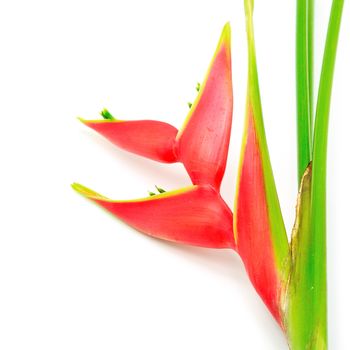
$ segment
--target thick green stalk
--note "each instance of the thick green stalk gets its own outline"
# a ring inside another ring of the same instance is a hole
[[[297,0],[297,5],[296,44],[296,75],[297,115],[297,133],[298,155],[298,182],[299,184],[306,168],[312,158],[312,141],[313,107],[312,109],[313,101],[313,27],[314,7],[313,0]]]
[[[319,87],[315,121],[311,183],[310,187],[308,184],[310,175],[303,181],[299,199],[300,206],[298,212],[292,243],[292,263],[290,281],[288,289],[288,309],[286,317],[286,325],[291,349],[327,350],[327,288],[326,265],[326,174],[327,144],[330,104],[335,61],[342,12],[344,0],[333,0],[329,23]]]

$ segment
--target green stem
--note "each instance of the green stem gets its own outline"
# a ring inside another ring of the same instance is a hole
[[[310,112],[310,122],[311,136],[312,138],[313,122],[313,112],[314,114],[313,105],[313,100],[314,102],[313,94],[314,90],[313,85],[314,87],[313,80],[313,71],[314,63],[313,65],[314,56],[313,58],[314,48],[313,40],[314,38],[314,0],[308,0],[308,63],[309,85],[309,90]],[[311,138],[311,142],[312,144],[312,140]]]
[[[296,68],[297,122],[298,166],[298,182],[299,184],[307,166],[311,160],[312,156],[312,141],[313,89],[313,28],[314,6],[313,0],[297,0],[297,6],[296,45]]]
[[[311,236],[310,249],[308,263],[306,267],[313,296],[312,313],[310,317],[311,324],[314,325],[313,343],[318,344],[327,344],[327,288],[326,265],[326,179],[327,147],[329,116],[335,60],[344,0],[333,0],[324,52],[318,95],[316,111],[314,136],[313,155],[313,172],[311,184]],[[310,349],[319,349],[319,347],[310,347]]]

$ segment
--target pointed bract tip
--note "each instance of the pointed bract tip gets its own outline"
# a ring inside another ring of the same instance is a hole
[[[107,199],[107,198],[96,192],[78,183],[75,183],[71,184],[71,186],[75,191],[87,198],[92,199]]]
[[[222,42],[230,46],[231,42],[231,27],[229,22],[227,22],[224,26],[222,32],[220,40],[220,43],[222,43]]]
[[[78,120],[84,124],[86,124],[87,121],[83,118],[81,117],[77,117]]]

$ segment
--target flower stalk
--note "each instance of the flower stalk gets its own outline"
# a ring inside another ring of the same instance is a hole
[[[298,167],[298,183],[300,183],[302,177],[312,157],[312,147],[313,111],[313,28],[314,6],[314,0],[297,0],[296,23],[296,86],[297,108],[297,121]]]
[[[308,179],[301,189],[301,196],[307,198],[301,198],[303,208],[300,212],[302,223],[293,242],[295,254],[291,283],[289,294],[290,301],[288,323],[289,339],[292,349],[311,349],[320,350],[327,349],[327,279],[326,228],[326,179],[328,130],[330,105],[336,53],[344,0],[333,0],[329,21],[318,93],[315,121],[312,158],[312,175],[307,175]]]

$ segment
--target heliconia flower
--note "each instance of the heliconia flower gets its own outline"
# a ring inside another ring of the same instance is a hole
[[[204,82],[199,88],[199,92],[182,129],[178,131],[170,125],[159,121],[144,120],[134,121],[118,121],[106,110],[101,111],[105,120],[82,121],[87,125],[100,133],[115,144],[126,150],[158,161],[170,163],[177,161],[183,162],[195,186],[189,188],[157,195],[151,192],[151,197],[128,201],[113,201],[79,184],[73,184],[73,188],[86,197],[100,205],[131,226],[152,237],[194,245],[215,248],[230,248],[236,250],[242,258],[253,284],[278,322],[282,325],[282,315],[280,309],[284,255],[288,255],[288,243],[286,237],[280,248],[280,235],[285,233],[271,170],[262,122],[260,102],[252,90],[257,83],[251,79],[249,83],[246,135],[243,147],[236,206],[235,226],[232,213],[218,193],[226,163],[232,116],[232,93],[230,53],[230,29],[228,23],[224,29]],[[249,67],[250,72],[255,70],[251,63]]]
[[[157,188],[160,194],[150,193],[150,197],[136,200],[124,201],[113,201],[79,184],[72,185],[75,190],[100,205],[131,226],[152,237],[198,246],[216,248],[235,248],[233,233],[233,221],[232,212],[221,197],[219,191],[226,164],[231,129],[233,97],[232,90],[230,40],[230,25],[225,24],[218,45],[204,81],[201,85],[197,84],[198,95],[192,106],[181,131],[166,123],[152,120],[124,121],[117,120],[106,110],[101,111],[105,120],[83,121],[87,125],[100,133],[115,144],[128,151],[159,161],[169,163],[182,161],[195,186],[169,192]]]
[[[99,133],[116,145],[126,150],[157,161],[168,163],[179,162],[183,163],[194,185],[211,184],[214,188],[219,189],[225,169],[230,138],[233,102],[232,89],[230,41],[230,27],[228,22],[224,27],[216,50],[203,83],[196,87],[199,91],[198,96],[191,107],[184,124],[179,131],[174,127],[161,121],[147,120],[127,121],[115,119],[106,110],[102,111],[102,115],[106,120],[80,120],[85,124]]]
[[[283,327],[281,304],[282,293],[285,287],[285,271],[288,264],[289,250],[288,241],[280,208],[269,157],[263,122],[255,55],[252,16],[252,1],[246,1],[247,30],[248,40],[248,89],[246,118],[237,188],[235,210],[235,239],[237,246],[237,251],[241,256],[253,285],[279,324]]]
[[[298,115],[299,179],[301,180],[291,244],[289,244],[281,211],[268,150],[264,127],[256,61],[253,24],[253,12],[254,0],[244,0],[245,6],[248,43],[248,87],[245,126],[237,184],[234,215],[220,195],[220,186],[225,170],[230,137],[233,99],[232,94],[230,42],[230,26],[226,23],[203,84],[197,86],[198,95],[193,104],[189,103],[190,111],[183,126],[180,130],[164,122],[151,120],[124,121],[115,119],[106,109],[102,111],[103,120],[80,120],[123,149],[148,158],[165,163],[182,162],[194,185],[181,189],[167,192],[156,186],[158,193],[149,192],[150,197],[125,201],[109,199],[77,183],[71,185],[75,190],[139,231],[152,237],[174,242],[212,248],[227,248],[235,250],[242,259],[252,284],[286,335],[291,350],[306,349],[327,350],[327,289],[326,264],[326,165],[328,122],[336,49],[344,0],[333,0],[324,55],[314,127],[312,121],[312,61],[312,35],[313,1],[298,1],[297,9],[302,19],[298,19],[299,55],[304,55],[298,65],[303,74],[298,80],[298,111],[303,111],[306,115]]]

